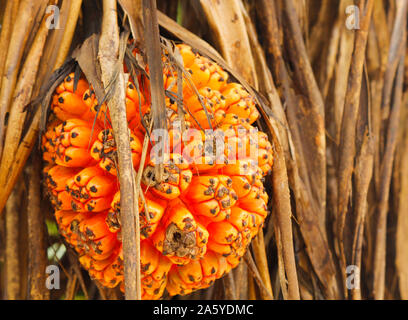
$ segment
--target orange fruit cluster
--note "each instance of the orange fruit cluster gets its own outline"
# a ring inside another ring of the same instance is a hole
[[[238,264],[252,238],[258,233],[267,215],[268,196],[263,186],[263,177],[270,172],[273,160],[272,147],[265,133],[256,131],[252,125],[259,115],[253,98],[241,85],[228,80],[228,75],[219,65],[196,53],[187,45],[178,45],[186,73],[182,77],[183,104],[170,96],[177,93],[177,72],[166,65],[163,74],[164,84],[167,91],[166,100],[168,133],[171,138],[170,151],[165,154],[164,173],[160,181],[155,176],[158,160],[152,151],[155,146],[149,145],[142,180],[142,192],[139,201],[141,248],[142,299],[159,299],[166,289],[170,295],[185,294],[207,287]],[[91,276],[107,287],[124,286],[120,206],[120,188],[118,180],[117,150],[106,104],[99,105],[92,87],[84,78],[80,79],[74,92],[74,75],[70,73],[55,90],[51,107],[53,113],[42,139],[43,158],[46,163],[44,170],[46,189],[54,208],[60,232],[68,243],[77,251],[82,266],[88,270]],[[146,127],[141,122],[150,122],[150,98],[147,90],[138,90],[141,86],[140,79],[128,81],[126,89],[127,120],[131,131],[130,143],[134,168],[139,169]],[[205,129],[221,132],[221,137],[229,143],[216,152],[217,146],[206,141]],[[181,117],[184,125],[177,125]],[[184,104],[182,113],[177,109]]]

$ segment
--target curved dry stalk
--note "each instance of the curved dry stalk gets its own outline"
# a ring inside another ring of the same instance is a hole
[[[41,112],[39,109],[36,113],[27,133],[24,137],[19,146],[17,150],[15,158],[13,163],[10,169],[10,176],[9,174],[6,184],[2,188],[2,192],[0,192],[0,209],[2,209],[6,203],[8,198],[14,187],[17,181],[32,150],[36,141],[37,141],[39,132],[38,127],[40,123],[40,118]]]
[[[213,30],[217,42],[221,50],[222,55],[228,64],[236,69],[246,80],[252,86],[257,87],[257,77],[255,71],[255,66],[248,37],[240,5],[240,0],[223,1],[207,0],[200,0],[203,9],[211,29]]]
[[[248,249],[243,257],[253,278],[257,284],[259,288],[264,299],[265,300],[273,300],[274,298],[271,293],[267,290],[263,282],[258,270],[252,257],[249,251]]]
[[[29,299],[36,300],[44,300],[49,299],[49,295],[50,291],[45,287],[46,279],[46,274],[45,272],[47,264],[46,249],[46,241],[45,237],[46,233],[45,226],[45,217],[44,212],[41,208],[41,194],[39,186],[41,185],[41,159],[37,153],[34,153],[32,157],[32,162],[28,170],[29,175],[28,198],[27,214],[28,220],[28,273],[30,285]]]
[[[157,10],[157,16],[159,24],[177,37],[185,42],[195,48],[199,48],[203,49],[204,48],[210,55],[219,59],[223,59],[222,58],[219,53],[211,46],[205,41],[193,33],[184,28],[176,22],[163,13]]]
[[[0,157],[3,155],[3,142],[5,130],[5,117],[9,107],[15,87],[24,49],[30,33],[29,29],[35,17],[36,7],[40,5],[40,1],[21,0],[19,8],[19,14],[17,14],[11,37],[12,41],[10,43],[7,54],[7,57],[4,68],[4,72],[2,75],[2,84],[0,90]]]
[[[373,18],[372,18],[376,40],[377,40],[378,54],[378,67],[373,71],[374,79],[372,79],[372,121],[371,119],[373,136],[375,143],[374,177],[375,189],[378,191],[380,183],[379,181],[380,177],[382,140],[381,133],[382,113],[381,109],[382,99],[382,93],[384,85],[384,77],[387,67],[388,52],[390,47],[390,38],[387,25],[387,19],[383,1],[375,1],[373,11]],[[369,61],[368,59],[368,65],[370,65]]]
[[[241,279],[247,279],[248,271],[247,267],[243,260],[242,259],[236,268],[232,270],[234,278],[235,279],[239,279],[239,281],[235,281],[235,284],[237,299],[241,300],[245,300],[248,299],[248,290],[249,290],[247,281],[241,281]]]
[[[73,268],[71,268],[68,279],[65,292],[65,300],[73,300],[75,297],[76,292],[77,288],[78,281],[78,277]]]
[[[145,41],[147,60],[149,66],[150,80],[151,113],[153,126],[153,130],[167,130],[166,112],[163,75],[162,56],[158,23],[157,17],[156,0],[143,0],[143,19],[145,26]],[[159,182],[163,181],[164,169],[162,161],[160,161],[155,167],[155,179]],[[157,143],[165,143],[163,142],[157,141]]]
[[[405,32],[407,17],[406,18],[408,7],[408,1],[396,1],[396,15],[391,38],[389,50],[387,58],[387,67],[386,71],[384,75],[384,85],[382,99],[382,115],[383,119],[388,119],[390,115],[390,107],[392,96],[392,89],[394,84],[393,80],[395,77],[398,67],[400,63],[400,58],[401,54],[405,54],[404,36]]]
[[[319,6],[318,15],[317,20],[310,30],[308,37],[308,45],[307,47],[310,60],[313,64],[317,60],[321,59],[322,48],[324,45],[324,40],[327,40],[329,38],[330,26],[333,20],[333,12],[334,6],[330,6],[333,2],[329,0],[322,0]]]
[[[338,9],[339,11],[339,17],[337,20],[339,31],[338,42],[338,52],[334,52],[338,57],[333,65],[334,70],[333,81],[333,107],[332,115],[333,119],[332,124],[328,128],[333,136],[335,141],[336,147],[339,146],[342,117],[344,109],[345,97],[346,96],[349,73],[354,47],[354,40],[357,33],[349,31],[344,24],[345,19],[347,18],[345,13],[346,7],[354,4],[353,0],[344,0],[340,2]],[[326,86],[328,91],[329,84],[327,82]]]
[[[262,280],[264,284],[270,295],[272,295],[272,288],[267,259],[266,252],[266,246],[265,246],[263,230],[261,229],[255,239],[252,240],[252,247],[256,263]]]
[[[408,215],[405,213],[408,212],[408,202],[405,200],[408,199],[408,133],[407,128],[403,128],[404,134],[402,142],[401,141],[400,156],[401,170],[397,173],[401,176],[400,191],[398,209],[398,224],[396,234],[396,256],[395,261],[399,282],[399,291],[401,299],[406,300],[408,299],[408,252],[407,248],[408,240],[408,233],[405,231],[408,230]],[[405,115],[401,119],[402,123],[408,123],[408,108],[405,108]],[[408,106],[408,91],[406,91],[404,95],[404,104]],[[401,124],[400,128],[404,127]]]
[[[354,46],[355,33],[347,29],[344,23],[347,19],[346,12],[346,8],[354,3],[353,0],[341,0],[338,6],[338,16],[333,29],[330,49],[327,60],[330,64],[327,68],[322,80],[323,91],[326,103],[326,117],[327,131],[332,138],[327,145],[327,168],[328,204],[327,211],[332,212],[331,216],[336,217],[338,204],[338,184],[337,171],[338,149],[340,138],[341,124],[344,107],[345,95],[346,95],[349,72]]]
[[[323,231],[325,231],[326,189],[326,147],[325,116],[324,103],[313,72],[306,50],[298,15],[296,12],[293,0],[286,0],[284,3],[284,13],[286,14],[290,32],[287,38],[290,44],[289,54],[294,68],[294,76],[299,80],[295,83],[299,86],[301,94],[305,95],[307,102],[304,106],[306,115],[308,119],[308,125],[300,125],[300,129],[306,133],[309,125],[313,126],[313,132],[310,136],[311,140],[307,140],[308,133],[303,138],[305,146],[303,152],[308,159],[312,151],[314,159],[306,164],[309,176],[311,192],[315,200],[319,222]]]
[[[274,191],[274,195],[273,199],[276,209],[278,225],[282,241],[283,260],[288,281],[288,299],[300,299],[299,292],[299,288],[295,262],[293,242],[292,223],[291,219],[292,215],[290,200],[287,171],[282,149],[275,135],[272,139],[273,139],[275,151],[275,157],[273,167],[272,180]]]
[[[310,184],[311,175],[305,164],[314,162],[313,156],[305,157],[304,150],[309,144],[309,140],[304,142],[303,138],[305,135],[304,128],[299,127],[300,118],[304,119],[306,126],[307,120],[310,116],[310,112],[305,114],[303,100],[298,100],[294,93],[286,66],[282,54],[280,43],[277,15],[274,2],[262,0],[256,2],[257,15],[259,16],[262,27],[264,27],[266,52],[273,58],[274,63],[271,67],[276,75],[276,79],[282,86],[282,99],[284,99],[287,106],[286,110],[291,133],[289,137],[289,144],[294,160],[287,159],[289,169],[288,173],[296,204],[296,215],[299,221],[299,226],[304,239],[311,263],[319,279],[326,294],[327,298],[332,299],[338,296],[336,276],[336,271],[331,252],[326,239],[324,223],[319,218],[323,214],[318,210],[321,204],[317,204],[312,192]],[[290,203],[285,206],[290,207]]]
[[[103,16],[101,36],[99,42],[99,48],[98,57],[101,69],[102,80],[106,91],[111,90],[111,98],[107,101],[112,122],[118,153],[118,160],[119,172],[121,216],[124,262],[124,272],[125,298],[129,300],[141,299],[140,254],[140,227],[138,219],[139,215],[135,211],[138,199],[134,197],[134,186],[133,167],[131,155],[129,130],[127,124],[125,98],[125,79],[119,54],[119,48],[120,44],[117,14],[116,0],[103,0]],[[121,39],[122,42],[127,39]],[[115,74],[115,81],[113,81]]]
[[[61,47],[71,46],[72,38],[71,39],[67,33],[68,38],[64,37],[65,30],[66,28],[70,29],[73,28],[69,25],[77,26],[77,20],[68,20],[69,13],[70,7],[70,0],[62,0],[60,7],[60,14],[58,22],[59,24],[59,29],[55,29],[50,32],[49,36],[46,43],[41,62],[36,83],[34,88],[33,95],[35,96],[39,94],[45,81],[51,76],[52,72],[59,68],[62,64],[57,64],[56,59],[59,54],[60,48]],[[52,4],[56,4],[57,0],[53,0]]]
[[[355,200],[355,224],[352,251],[352,265],[356,265],[360,271],[361,270],[362,250],[364,231],[364,224],[368,209],[367,196],[373,172],[374,154],[374,142],[370,133],[366,132],[361,148],[360,153],[356,159],[355,178],[356,199]],[[352,300],[361,300],[361,290],[359,286],[351,290]]]
[[[14,159],[15,153],[18,147],[23,129],[26,114],[24,111],[25,106],[29,103],[31,97],[37,74],[40,60],[43,52],[44,46],[49,30],[46,25],[46,19],[44,18],[38,31],[24,63],[15,88],[8,121],[10,124],[7,128],[4,146],[4,153],[1,160],[0,175],[0,185],[4,185],[8,177],[9,170]]]
[[[393,105],[390,114],[387,133],[387,137],[384,154],[382,162],[382,167],[380,183],[377,226],[375,242],[376,244],[374,255],[374,266],[373,293],[375,299],[384,299],[385,285],[386,249],[386,234],[388,205],[392,172],[394,161],[399,124],[399,119],[401,110],[403,85],[406,36],[406,16],[408,5],[408,1],[405,1],[405,6],[401,13],[405,16],[405,22],[401,25],[404,31],[400,40],[403,44],[402,49],[400,54],[399,63],[395,79]],[[385,85],[384,90],[384,94],[387,98],[388,93]],[[382,102],[387,102],[386,98]]]
[[[16,188],[11,195],[7,203],[5,210],[6,237],[5,262],[6,282],[5,291],[7,299],[12,300],[20,299],[20,277],[19,246],[19,228],[17,227],[19,223],[19,215],[22,192],[20,186],[16,186]]]
[[[365,57],[368,29],[370,25],[374,0],[367,0],[367,4],[364,0],[360,2],[360,12],[365,14],[361,20],[361,29],[356,30],[356,35],[354,51],[350,68],[348,83],[348,89],[346,93],[343,117],[342,117],[338,167],[338,195],[336,232],[338,252],[342,279],[344,284],[346,283],[346,255],[344,247],[344,233],[346,217],[351,190],[351,180],[354,166],[356,127],[360,101],[361,83],[363,75],[363,68]],[[343,287],[345,297],[347,297],[348,292],[344,285]]]
[[[276,296],[281,289],[283,299],[287,300],[288,298],[287,278],[285,272],[285,266],[283,258],[282,247],[282,242],[281,237],[280,230],[277,223],[277,218],[278,217],[274,216],[272,217],[274,224],[273,226],[275,235],[277,251],[277,258],[278,262],[277,271],[277,276],[276,276],[279,282],[280,283],[278,284],[274,287],[280,289],[274,291]],[[299,296],[300,294],[300,287],[299,289]]]
[[[58,68],[63,64],[65,60],[68,55],[71,45],[76,26],[76,23],[71,23],[77,21],[79,16],[80,10],[81,10],[82,0],[70,0],[70,6],[67,18],[67,22],[64,28],[64,32],[62,38],[64,39],[59,48],[57,56],[55,61],[54,70]]]
[[[106,290],[107,292],[106,288],[101,285],[98,281],[94,281],[95,284],[98,289],[100,296],[101,299],[104,300],[108,300],[107,294]]]
[[[273,129],[274,135],[277,135],[277,140],[283,149],[284,154],[291,158],[289,145],[290,133],[287,129],[287,119],[273,81],[272,76],[268,68],[263,50],[259,43],[255,29],[249,16],[241,1],[241,8],[247,28],[248,35],[254,54],[257,70],[258,81],[261,91],[265,92],[270,104],[273,117],[268,117],[266,110],[260,109],[262,116],[266,119],[270,119]],[[253,242],[253,246],[256,262],[263,267],[260,269],[261,275],[268,289],[273,293],[269,272],[268,264],[266,259],[265,246],[263,235],[263,230]],[[283,292],[287,293],[285,272],[282,254],[282,245],[278,228],[275,232],[277,241],[278,253],[278,257],[282,263],[278,264],[284,272],[279,273]],[[287,299],[287,294],[283,296]]]
[[[0,48],[3,48],[0,51],[0,75],[3,75],[3,69],[5,65],[9,45],[11,37],[13,24],[18,11],[19,0],[9,0],[6,4],[4,11],[1,30],[0,37]],[[2,81],[2,76],[0,76],[0,88]]]
[[[130,28],[134,39],[139,43],[143,43],[144,41],[143,25],[142,4],[142,0],[118,0],[123,9],[126,13],[128,17],[129,21]]]
[[[241,1],[241,8],[247,28],[248,35],[253,53],[255,63],[257,79],[258,79],[259,88],[255,88],[261,91],[269,101],[271,114],[266,113],[270,110],[261,110],[261,112],[264,117],[269,119],[276,124],[276,128],[275,132],[278,134],[278,138],[285,153],[285,158],[289,159],[292,157],[291,153],[289,140],[291,140],[290,133],[288,129],[286,116],[273,79],[267,64],[264,51],[259,42],[255,27],[252,22],[244,6]]]
[[[18,254],[19,260],[20,294],[20,299],[24,300],[28,299],[29,286],[28,277],[29,272],[28,267],[28,229],[27,204],[27,192],[23,185],[24,191],[24,197],[19,199],[21,205],[19,212],[20,217],[19,222],[17,226],[19,235],[19,243]]]
[[[222,280],[224,287],[224,291],[225,299],[230,300],[237,300],[237,296],[236,292],[235,285],[234,277],[232,272],[229,272],[229,273],[225,275],[222,279]]]
[[[247,276],[248,288],[248,300],[256,300],[256,294],[255,285],[253,277],[249,272]]]
[[[84,296],[86,300],[89,300],[89,297],[88,290],[85,283],[83,276],[81,272],[81,267],[78,260],[76,255],[73,251],[69,250],[68,250],[67,254],[72,268],[75,273],[76,277],[78,280],[81,288],[83,292]]]

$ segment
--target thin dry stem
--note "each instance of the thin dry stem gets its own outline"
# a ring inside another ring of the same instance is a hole
[[[11,195],[5,209],[6,231],[5,269],[6,275],[6,295],[7,299],[12,300],[20,299],[20,279],[19,244],[19,228],[17,227],[19,222],[20,200],[22,194],[20,186],[17,186]]]
[[[10,0],[7,1],[3,16],[1,31],[0,36],[0,48],[3,48],[0,51],[0,75],[2,75],[6,60],[7,56],[8,49],[11,37],[12,31],[13,23],[18,12],[19,0]],[[0,88],[2,81],[2,77],[0,77]]]
[[[106,91],[112,90],[112,97],[108,102],[118,153],[120,193],[122,236],[123,242],[125,289],[125,298],[129,300],[141,300],[140,257],[140,239],[135,235],[140,233],[138,219],[138,213],[136,216],[135,209],[138,199],[134,199],[134,186],[133,167],[131,155],[129,130],[127,125],[125,99],[125,81],[123,71],[121,67],[118,68],[119,50],[119,33],[117,21],[116,0],[103,0],[103,7],[104,9],[102,27],[102,31],[99,43],[99,51],[98,56],[102,73],[102,78]],[[114,73],[117,73],[116,81],[113,83]],[[108,87],[113,85],[112,89]]]
[[[399,120],[402,104],[402,97],[404,68],[405,50],[398,50],[403,52],[400,57],[400,61],[397,71],[394,90],[394,99],[389,119],[385,149],[382,165],[380,189],[380,196],[378,208],[378,219],[376,235],[376,245],[374,259],[374,268],[373,291],[375,299],[384,299],[385,285],[386,251],[386,236],[387,216],[391,179],[395,153],[399,124]],[[406,16],[408,5],[406,0],[402,14],[405,15],[405,23],[402,24],[405,31],[406,21]],[[406,38],[406,32],[404,31],[402,37],[403,49],[405,49]],[[385,85],[384,90],[388,87]],[[386,90],[384,94],[387,95]]]
[[[34,19],[35,15],[34,15],[36,7],[39,3],[34,1],[26,0],[21,0],[19,8],[19,14],[17,14],[12,33],[10,45],[8,49],[7,58],[5,63],[0,92],[0,157],[2,156],[3,150],[3,142],[5,130],[5,120],[6,112],[8,111],[16,83],[19,69],[25,45],[29,36],[29,29]],[[25,30],[25,32],[21,32],[21,30]]]
[[[38,154],[33,154],[31,166],[28,168],[29,178],[28,203],[27,213],[28,217],[28,245],[29,253],[28,257],[29,267],[28,266],[29,275],[30,289],[29,298],[33,300],[42,300],[49,299],[50,291],[45,287],[46,279],[46,274],[45,272],[48,261],[46,255],[46,241],[45,237],[46,233],[45,226],[45,217],[44,212],[41,208],[41,193],[39,188],[41,180],[41,160]]]
[[[71,23],[77,21],[79,16],[80,11],[82,2],[82,0],[70,0],[70,6],[67,19],[67,24],[65,25],[64,32],[62,37],[63,41],[60,46],[58,52],[57,56],[55,61],[54,70],[63,64],[69,52],[76,27],[76,23]]]
[[[44,18],[41,25],[23,65],[22,71],[19,76],[13,96],[9,118],[10,125],[7,128],[4,147],[4,155],[1,161],[0,174],[0,185],[4,185],[7,180],[10,167],[14,159],[16,151],[18,147],[23,129],[26,114],[24,111],[25,106],[29,103],[36,78],[40,60],[43,51],[46,38],[49,30],[46,25],[46,19]]]
[[[269,294],[273,296],[272,292],[272,287],[271,282],[268,265],[268,262],[266,254],[266,248],[264,240],[263,230],[260,230],[256,238],[252,242],[252,247],[256,263],[262,280]]]
[[[262,280],[258,270],[254,261],[249,251],[247,250],[244,256],[244,259],[253,278],[257,284],[259,289],[260,289],[264,300],[272,300],[275,298],[268,291],[265,286]]]
[[[255,66],[246,29],[241,9],[239,0],[224,1],[206,0],[200,0],[201,4],[210,26],[215,36],[221,52],[226,62],[240,73],[251,86],[257,87],[257,78],[255,72]]]
[[[361,22],[361,29],[357,30],[354,51],[355,53],[352,58],[348,83],[348,88],[345,99],[344,111],[342,120],[340,146],[339,147],[338,173],[339,177],[338,182],[338,208],[337,212],[338,216],[337,228],[337,244],[339,252],[340,266],[344,285],[346,282],[346,258],[344,246],[344,234],[345,222],[351,189],[351,179],[354,165],[356,126],[359,108],[361,85],[368,30],[371,20],[371,16],[374,0],[368,0],[366,5],[364,5],[365,1],[361,1],[360,6],[360,12],[364,12],[364,16]],[[344,288],[344,293],[347,298],[348,292]]]

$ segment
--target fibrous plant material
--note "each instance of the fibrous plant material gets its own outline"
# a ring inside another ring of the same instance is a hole
[[[166,96],[165,100],[166,110],[165,118],[167,130],[148,130],[152,119],[148,80],[149,68],[131,77],[126,85],[126,112],[129,129],[132,160],[135,171],[143,163],[138,207],[141,243],[140,252],[142,299],[159,299],[166,288],[170,295],[185,294],[210,286],[214,281],[227,273],[238,264],[252,238],[258,233],[268,213],[267,206],[268,198],[263,185],[263,177],[270,173],[273,163],[272,147],[266,135],[252,126],[258,115],[254,98],[239,84],[228,79],[229,75],[217,64],[183,44],[173,46],[165,42],[162,59],[164,64],[163,79]],[[52,112],[42,139],[43,158],[47,162],[44,171],[46,187],[55,211],[55,215],[61,233],[77,252],[81,263],[97,281],[107,287],[124,287],[121,214],[118,153],[110,110],[105,103],[98,103],[94,90],[82,75],[78,80],[72,72],[56,87],[51,104]],[[142,161],[145,136],[149,138],[146,161]],[[137,56],[140,52],[129,43],[129,49]],[[161,177],[157,176],[157,165],[163,166]],[[124,70],[134,70],[127,63]],[[178,55],[182,60],[175,60]]]

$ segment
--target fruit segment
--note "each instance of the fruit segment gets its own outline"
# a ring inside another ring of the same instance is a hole
[[[226,100],[226,114],[233,114],[243,119],[251,125],[259,116],[259,112],[257,111],[254,99],[240,84],[236,83],[230,83],[223,87],[221,91]]]
[[[84,93],[89,87],[88,82],[84,79],[79,79],[77,85],[75,92],[74,89],[74,73],[70,73],[64,80],[56,89],[55,94],[53,95],[51,108],[54,113],[60,120],[64,121],[69,119],[76,118],[82,119],[87,121],[91,121],[94,116],[88,107],[83,101],[82,98]]]
[[[151,193],[151,192],[147,192],[143,197],[139,197],[138,204],[138,208],[140,219],[140,226],[141,238],[144,239],[148,238],[154,233],[157,228],[159,223],[161,220],[167,206],[167,201],[156,197]],[[111,207],[106,218],[106,223],[110,231],[114,233],[119,232],[121,228],[120,213],[120,192],[117,192],[115,195],[111,204]]]
[[[169,272],[168,277],[167,289],[170,295],[175,295],[179,294],[184,295],[188,294],[196,290],[206,288],[213,284],[215,280],[220,278],[232,268],[228,263],[227,259],[221,255],[209,250],[204,257],[189,264],[181,266],[174,265]]]
[[[200,176],[194,176],[190,186],[185,193],[182,198],[189,206],[196,215],[202,216],[203,219],[207,219],[210,221],[221,221],[227,219],[230,215],[230,211],[238,199],[238,197],[232,187],[232,180],[230,177],[223,175],[202,175]]]
[[[186,166],[177,163],[184,162],[175,160],[174,155],[171,154],[172,160],[166,161],[169,164],[164,164],[163,177],[162,175],[160,182],[157,176],[155,161],[154,159],[150,161],[143,171],[142,182],[147,187],[157,196],[164,199],[170,200],[178,198],[187,188],[190,185],[193,173],[188,169],[184,169]]]
[[[62,166],[73,167],[84,167],[94,165],[96,162],[91,156],[89,152],[89,148],[95,140],[100,128],[97,126],[93,128],[90,123],[80,119],[69,119],[55,127],[55,137],[52,142],[55,149],[55,163]]]
[[[48,168],[46,167],[44,171],[44,176],[45,184],[47,187],[47,193],[50,199],[56,210],[72,210],[71,203],[71,198],[69,193],[66,189],[66,185],[67,181],[77,174],[79,170],[78,168],[72,168],[55,165],[55,166]]]
[[[94,142],[90,148],[90,155],[96,162],[97,160],[99,166],[111,174],[117,176],[117,149],[116,144],[114,138],[112,129],[106,129],[101,131],[100,131],[95,142]],[[138,137],[131,133],[130,136],[130,146],[132,154],[132,161],[135,168],[139,168],[138,167],[140,160],[142,149],[142,145]]]
[[[66,190],[69,194],[71,198],[71,209],[78,212],[98,212],[108,210],[115,194],[118,189],[118,183],[116,179],[98,166],[92,166],[84,169],[74,176],[67,180],[66,185]]]
[[[207,230],[198,222],[195,219],[193,215],[186,207],[183,203],[178,201],[174,204],[170,204],[157,230],[152,237],[153,244],[162,254],[171,260],[174,264],[186,264],[201,257],[205,254],[209,235]]]

